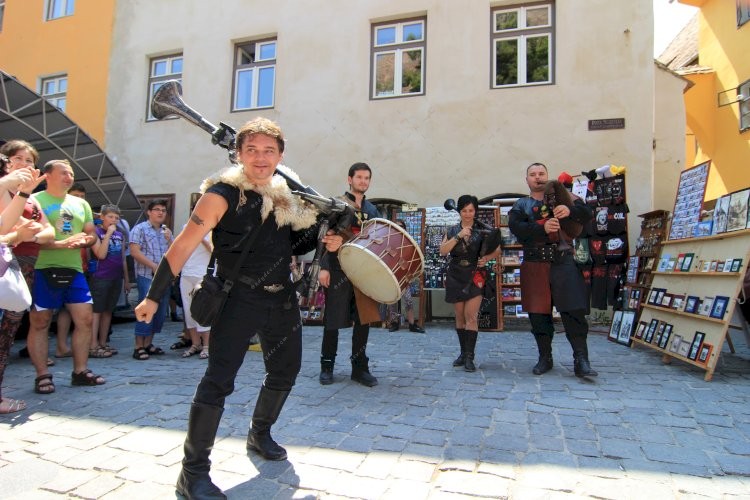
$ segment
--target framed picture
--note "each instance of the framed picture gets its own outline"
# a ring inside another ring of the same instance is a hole
[[[712,311],[714,299],[715,298],[711,296],[707,296],[702,299],[698,312],[701,316],[709,316]]]
[[[729,297],[721,296],[716,296],[714,300],[713,305],[709,314],[711,318],[719,319],[723,319],[726,312],[729,301]]]
[[[656,319],[652,319],[644,335],[644,342],[651,343],[660,321]]]
[[[730,198],[727,217],[727,231],[733,231],[747,228],[748,210],[748,200],[750,196],[750,188],[739,191],[730,194]]]
[[[673,329],[673,324],[666,324],[661,336],[661,339],[658,345],[661,349],[666,349]]]
[[[694,237],[703,237],[711,235],[713,221],[709,220],[705,220],[707,221],[702,221],[697,223],[694,228],[693,233]]]
[[[716,234],[726,232],[727,228],[727,219],[730,197],[730,195],[726,195],[719,198],[716,203],[714,210],[713,219],[712,234]]]
[[[691,270],[694,257],[694,253],[685,253],[684,257],[680,271],[683,272],[688,272]]]
[[[708,272],[710,271],[711,261],[709,260],[704,260],[706,261],[702,261],[702,263],[700,269],[701,272]]]
[[[655,305],[661,305],[663,299],[666,293],[666,289],[658,289],[658,292],[655,301]]]
[[[615,341],[618,339],[619,331],[622,320],[623,315],[623,311],[614,311],[613,318],[608,338],[613,341]]]
[[[649,257],[644,267],[644,270],[653,270],[655,262],[655,258],[653,257]]]
[[[688,296],[685,303],[684,312],[694,314],[696,314],[700,303],[700,298],[695,296]]]
[[[703,332],[696,331],[693,341],[692,341],[688,355],[688,359],[695,361],[698,356],[704,340],[705,338],[705,333]]]
[[[647,300],[647,304],[654,305],[658,294],[658,289],[651,289]]]
[[[724,272],[729,273],[727,272],[732,272],[732,268],[734,264],[734,260],[733,258],[729,258],[725,260],[725,265],[723,271]]]
[[[635,311],[624,311],[622,317],[621,323],[618,335],[617,342],[624,345],[631,345],[631,335],[635,318]]]
[[[709,272],[716,272],[718,265],[718,261],[714,260],[712,260],[711,262],[710,260]]]
[[[627,270],[626,279],[627,283],[636,283],[637,279],[639,263],[639,256],[630,256],[628,260],[628,266]]]
[[[692,237],[695,226],[699,223],[711,160],[709,160],[681,172],[674,207],[672,213],[680,215],[673,218],[668,239],[671,240]]]
[[[705,364],[707,364],[710,358],[711,353],[713,345],[704,342],[700,349],[698,357],[698,362]]]
[[[730,271],[733,272],[739,272],[742,266],[742,259],[740,258],[735,258],[737,259],[733,259],[732,264]]]
[[[677,353],[683,341],[682,337],[679,335],[675,335],[669,345],[669,352],[673,353]]]
[[[683,310],[685,303],[685,295],[683,294],[674,294],[672,300],[671,307],[676,310],[679,311]]]
[[[648,324],[644,321],[640,321],[634,335],[636,339],[642,339],[644,335],[648,328]]]
[[[661,320],[657,328],[656,333],[655,343],[659,346],[661,347],[661,343],[663,334],[667,325],[667,323]]]
[[[681,339],[681,342],[677,351],[677,354],[683,357],[687,357],[690,350],[691,344],[683,339]]]
[[[667,307],[667,308],[671,307],[671,304],[673,299],[673,295],[668,293],[665,293],[661,301],[660,305],[663,307]]]

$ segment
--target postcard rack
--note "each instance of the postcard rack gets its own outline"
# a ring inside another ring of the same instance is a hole
[[[631,339],[633,346],[642,345],[663,353],[662,361],[669,364],[673,358],[706,370],[704,379],[710,382],[720,356],[750,257],[750,228],[708,236],[663,241],[658,269],[654,272],[650,291],[642,300],[642,312]]]

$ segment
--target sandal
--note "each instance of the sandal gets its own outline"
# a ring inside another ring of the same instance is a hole
[[[149,344],[145,349],[149,355],[163,355],[166,353],[161,348],[157,347],[152,344]]]
[[[201,352],[201,347],[196,345],[193,345],[187,350],[183,352],[182,356],[183,358],[187,358],[197,354]]]
[[[133,354],[133,358],[137,360],[147,360],[149,359],[149,355],[145,348],[135,348]]]
[[[55,361],[50,358],[47,358],[46,366],[50,367],[55,365]]]
[[[94,373],[89,369],[87,369],[82,372],[78,373],[74,372],[71,373],[71,381],[72,385],[77,386],[91,386],[102,385],[105,383],[105,379],[101,376]]]
[[[209,355],[209,350],[208,346],[204,346],[201,351],[199,357],[201,359],[208,359]]]
[[[90,349],[89,352],[89,357],[92,358],[108,358],[112,356],[112,353],[108,351],[101,347],[96,347],[98,348]]]
[[[51,394],[55,392],[55,387],[52,374],[47,373],[39,376],[35,378],[34,389],[35,393],[40,394]]]
[[[22,400],[8,398],[0,400],[0,414],[8,414],[20,411],[26,409],[26,403]]]
[[[192,343],[191,339],[181,338],[178,341],[170,346],[170,350],[176,350],[191,347]]]
[[[118,349],[111,347],[108,343],[101,347],[106,351],[111,353],[111,355],[115,355],[119,353]]]

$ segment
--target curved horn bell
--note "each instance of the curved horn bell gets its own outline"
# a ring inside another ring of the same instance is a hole
[[[176,80],[170,80],[163,83],[155,93],[152,99],[151,106],[151,113],[156,119],[161,120],[169,116],[176,115],[185,119],[205,130],[213,135],[219,128],[206,120],[197,112],[185,103],[182,98],[182,88],[180,83]]]

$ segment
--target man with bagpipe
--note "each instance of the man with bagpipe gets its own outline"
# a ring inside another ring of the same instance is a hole
[[[573,350],[575,375],[579,377],[598,375],[589,364],[587,343],[588,325],[585,315],[589,312],[589,303],[582,274],[575,264],[573,240],[582,231],[582,226],[593,218],[592,211],[583,201],[569,193],[559,181],[548,182],[548,172],[545,164],[533,163],[527,168],[526,181],[530,189],[530,196],[519,199],[509,211],[509,228],[523,245],[523,262],[521,268],[521,292],[523,310],[528,312],[532,330],[538,347],[539,359],[532,372],[539,375],[553,369],[552,340],[554,333],[552,310],[553,304],[561,315],[567,338]]]

